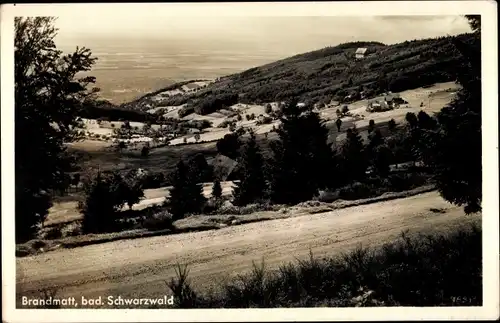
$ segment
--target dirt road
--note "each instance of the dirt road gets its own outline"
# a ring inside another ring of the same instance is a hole
[[[272,268],[284,262],[292,261],[297,257],[307,257],[310,249],[317,256],[333,255],[350,249],[361,243],[365,246],[372,246],[392,240],[406,229],[422,231],[443,231],[467,222],[480,221],[478,216],[465,216],[461,208],[454,207],[433,192],[406,198],[323,213],[229,227],[218,230],[115,242],[72,249],[64,249],[35,256],[17,259],[17,297],[31,295],[43,287],[59,287],[58,296],[93,297],[115,295],[126,297],[148,297],[161,296],[171,294],[164,282],[174,275],[174,267],[177,262],[190,265],[190,278],[197,289],[209,289],[214,283],[250,269],[254,260],[258,262],[264,257],[267,265]],[[429,208],[444,208],[446,213],[432,213]]]

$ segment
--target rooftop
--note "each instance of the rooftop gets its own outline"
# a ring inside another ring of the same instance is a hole
[[[355,53],[356,54],[365,54],[367,50],[367,48],[358,48]]]

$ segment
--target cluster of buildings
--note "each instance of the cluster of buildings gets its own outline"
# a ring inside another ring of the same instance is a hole
[[[382,98],[376,99],[369,101],[366,110],[368,112],[378,112],[390,110],[398,107],[402,104],[408,104],[408,102],[403,99],[399,94],[387,93]]]

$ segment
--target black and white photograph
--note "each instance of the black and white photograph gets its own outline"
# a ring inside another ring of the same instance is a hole
[[[108,321],[189,321],[385,319],[499,318],[498,159],[498,86],[496,1],[470,1],[350,2],[34,4],[1,5],[2,197],[3,308],[9,307],[5,322]],[[147,309],[144,313],[124,310]]]

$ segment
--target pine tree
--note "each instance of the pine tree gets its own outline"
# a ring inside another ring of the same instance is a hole
[[[385,143],[382,135],[379,129],[376,129],[376,130],[369,134],[369,142],[366,148],[366,149],[368,153],[368,157],[372,157],[372,152],[379,146]]]
[[[239,161],[240,169],[239,168],[240,179],[239,177],[240,182],[234,191],[234,205],[245,205],[256,201],[264,197],[266,193],[266,183],[264,175],[264,161],[259,146],[258,146],[254,132],[250,131],[250,138],[243,147]]]
[[[86,197],[84,202],[80,206],[83,216],[83,231],[87,233],[93,233],[102,232],[113,229],[116,218],[116,213],[120,211],[128,198],[126,185],[121,176],[115,172],[103,174],[99,172],[96,177],[85,182],[84,189]]]
[[[203,189],[190,174],[187,166],[183,161],[179,161],[175,172],[173,176],[172,183],[173,187],[170,193],[169,207],[174,219],[178,219],[183,218],[186,214],[200,212],[206,200],[203,194]]]
[[[390,166],[393,161],[393,153],[385,143],[379,145],[374,149],[373,154],[372,165],[376,173],[381,176],[387,176],[390,171]]]
[[[388,127],[389,131],[394,132],[396,128],[396,123],[394,119],[391,119],[388,123]]]
[[[420,129],[424,129],[429,130],[434,129],[437,125],[437,121],[425,112],[421,110],[417,115],[418,122],[418,126]]]
[[[340,117],[338,117],[335,123],[337,128],[337,131],[340,132],[342,123],[342,121]]]
[[[318,189],[326,186],[328,182],[328,168],[331,164],[332,151],[327,143],[328,137],[328,131],[317,114],[307,109],[303,110],[299,108],[295,100],[288,103],[283,112],[280,127],[277,131],[280,139],[271,143],[273,155],[270,165],[270,179],[271,197],[274,202],[287,204],[296,203],[310,199],[316,194]]]
[[[481,90],[481,21],[480,16],[466,16],[473,31],[477,37],[470,43],[464,43],[457,39],[452,40],[453,44],[463,57],[462,64],[457,67],[457,79],[463,88],[458,92],[454,100],[437,114],[438,129],[424,131],[424,143],[420,147],[425,163],[432,168],[438,189],[443,198],[452,203],[464,206],[465,213],[473,213],[481,210],[482,194],[482,166],[481,109],[482,105]]]
[[[190,175],[196,183],[208,182],[212,181],[213,174],[213,170],[209,164],[208,164],[206,159],[204,155],[199,153],[189,160],[188,165]]]
[[[371,119],[370,121],[369,119],[368,132],[369,133],[370,133],[374,131],[375,127],[375,123],[373,119]]]
[[[408,112],[405,116],[405,119],[410,128],[414,128],[418,127],[418,120],[417,116],[413,113],[412,112]]]
[[[212,197],[216,199],[216,200],[220,200],[220,199],[222,196],[222,189],[220,181],[217,178],[213,183],[212,193]]]
[[[356,128],[356,127],[347,129],[346,138],[340,148],[341,169],[348,181],[355,180],[362,180],[366,175],[366,170],[368,166],[368,162],[364,146],[363,141]]]

